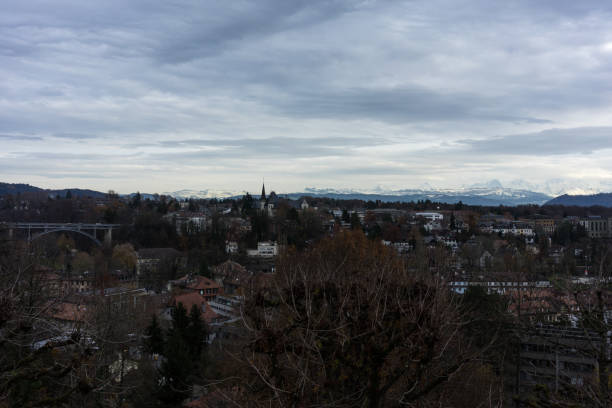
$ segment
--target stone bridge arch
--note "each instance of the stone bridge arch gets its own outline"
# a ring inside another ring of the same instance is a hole
[[[102,248],[103,244],[95,235],[80,230],[68,228],[58,228],[45,231],[32,235],[29,239],[30,242],[48,234],[58,232],[71,232],[80,234],[87,237],[93,241]]]
[[[111,245],[112,237],[112,230],[120,227],[120,224],[102,224],[98,223],[94,224],[76,223],[52,223],[30,222],[15,222],[11,223],[0,223],[0,227],[8,230],[10,239],[13,239],[13,230],[18,230],[27,231],[27,237],[28,243],[50,233],[57,232],[73,232],[85,236],[95,242],[98,246]],[[97,231],[104,231],[104,240],[100,241],[97,236]]]

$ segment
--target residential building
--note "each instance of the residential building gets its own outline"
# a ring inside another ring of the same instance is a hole
[[[234,261],[229,260],[212,268],[215,282],[223,287],[223,292],[228,295],[232,295],[242,293],[245,287],[249,284],[252,275],[246,268]]]
[[[211,308],[207,299],[199,293],[195,292],[188,292],[174,297],[171,302],[171,307],[175,307],[181,302],[189,314],[193,306],[197,307],[201,311],[203,320],[208,324],[214,323],[219,321],[221,317],[216,311]]]
[[[278,246],[276,242],[264,241],[258,243],[257,249],[251,249],[247,250],[247,255],[254,257],[274,257],[278,255]]]
[[[416,212],[415,215],[417,217],[422,217],[430,221],[440,221],[444,219],[443,214],[442,214],[435,212]]]
[[[597,382],[597,360],[593,350],[601,347],[601,341],[597,341],[598,335],[582,329],[568,327],[548,326],[542,326],[531,329],[521,338],[520,359],[520,374],[521,384],[525,387],[531,387],[536,384],[541,384],[549,386],[551,390],[558,391],[568,385],[580,387]],[[608,343],[608,354],[610,348]]]
[[[238,253],[239,247],[238,248],[238,243],[235,241],[226,241],[226,245],[225,247],[226,253],[231,254],[233,254]]]
[[[612,237],[612,218],[603,218],[599,216],[591,216],[579,220],[580,225],[584,227],[587,233],[590,238],[605,238]]]
[[[194,292],[199,293],[207,302],[213,299],[222,292],[219,284],[213,280],[199,275],[184,275],[182,278],[169,282],[169,291],[174,287],[178,287],[187,292]]]

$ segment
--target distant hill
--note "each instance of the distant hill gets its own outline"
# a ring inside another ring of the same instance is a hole
[[[44,190],[40,188],[26,184],[19,184],[1,183],[0,181],[0,196],[7,195],[13,195],[22,193],[39,192],[43,192]]]
[[[0,196],[21,194],[28,193],[46,193],[50,196],[56,196],[65,197],[69,190],[74,197],[87,197],[102,198],[106,196],[106,193],[87,189],[58,189],[54,190],[48,189],[44,189],[26,184],[21,184],[1,183],[0,181]]]
[[[85,197],[102,198],[106,197],[107,193],[97,191],[88,189],[78,189],[73,189],[48,190],[52,195],[53,194],[57,195],[61,197],[65,197],[68,191],[70,191],[73,197]]]
[[[579,206],[586,207],[595,206],[612,207],[612,193],[598,193],[600,194],[586,195],[571,195],[565,194],[555,198],[545,203],[545,205]]]

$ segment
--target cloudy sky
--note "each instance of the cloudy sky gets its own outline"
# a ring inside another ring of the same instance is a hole
[[[612,180],[612,6],[609,1],[543,0],[535,1],[447,0],[407,1],[341,0],[163,1],[121,0],[89,1],[77,0],[0,2],[0,182],[25,182],[47,188],[78,187],[106,190],[160,192],[193,189],[257,190],[265,176],[267,188],[283,192],[300,191],[306,186],[368,189],[377,186],[406,189],[426,183],[448,188],[495,178],[505,183],[519,178],[538,183],[553,178],[597,183]]]

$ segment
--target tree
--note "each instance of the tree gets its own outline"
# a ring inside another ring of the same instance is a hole
[[[341,218],[342,222],[349,223],[350,223],[350,216],[347,210],[343,208]]]
[[[480,355],[484,348],[474,349],[462,333],[467,318],[460,313],[457,300],[441,282],[430,276],[418,276],[408,270],[394,251],[366,238],[361,231],[342,233],[332,239],[326,239],[303,254],[289,253],[279,259],[276,276],[271,284],[257,290],[245,301],[244,322],[251,335],[241,357],[253,375],[244,381],[251,386],[249,394],[255,406],[296,407],[300,406],[381,407],[386,404],[407,405],[440,399],[440,387]]]
[[[361,222],[359,217],[357,213],[356,212],[352,212],[350,217],[351,229],[360,229],[361,227]]]
[[[160,373],[162,386],[158,394],[159,400],[170,405],[179,403],[188,396],[199,373],[203,368],[201,364],[202,353],[207,332],[206,323],[202,320],[200,311],[196,304],[192,306],[189,315],[180,301],[172,312],[172,328],[168,331],[167,340],[163,348],[163,361]]]
[[[172,327],[169,332],[168,337],[171,337],[175,332],[184,338],[189,325],[189,318],[186,310],[182,302],[179,302],[176,306],[171,312],[172,322]]]
[[[0,242],[0,405],[20,407],[49,406],[65,406],[71,403],[78,405],[94,388],[93,383],[102,378],[88,378],[83,375],[85,367],[94,363],[95,355],[77,326],[71,333],[57,324],[47,314],[57,306],[57,302],[51,295],[41,272],[36,269],[37,260],[31,249],[18,247],[8,243]]]
[[[189,379],[193,369],[193,360],[188,347],[183,337],[179,331],[173,331],[169,333],[167,342],[164,349],[164,359],[160,370],[161,382],[162,386],[158,390],[158,398],[163,402],[171,406],[175,406],[182,401],[189,395],[192,386]]]
[[[137,261],[137,254],[134,248],[131,244],[127,243],[125,244],[116,245],[113,249],[112,255],[112,259],[116,266],[126,271],[131,272],[135,270]]]
[[[72,266],[74,271],[78,273],[82,273],[88,271],[93,271],[94,265],[94,261],[92,256],[85,252],[80,251],[76,254],[72,262]]]
[[[142,199],[141,195],[138,191],[132,198],[130,201],[130,207],[134,209],[138,209],[140,207]]]
[[[191,354],[196,362],[201,358],[201,357],[207,335],[206,323],[202,320],[201,311],[196,305],[193,305],[189,314],[189,327],[185,334],[185,339]]]
[[[243,215],[251,215],[253,211],[255,208],[255,202],[252,196],[247,192],[243,198],[242,201],[242,209],[241,211]]]
[[[153,315],[151,321],[150,325],[145,329],[145,339],[144,343],[146,351],[151,354],[161,354],[164,349],[164,343],[163,332],[158,322],[156,315]]]

